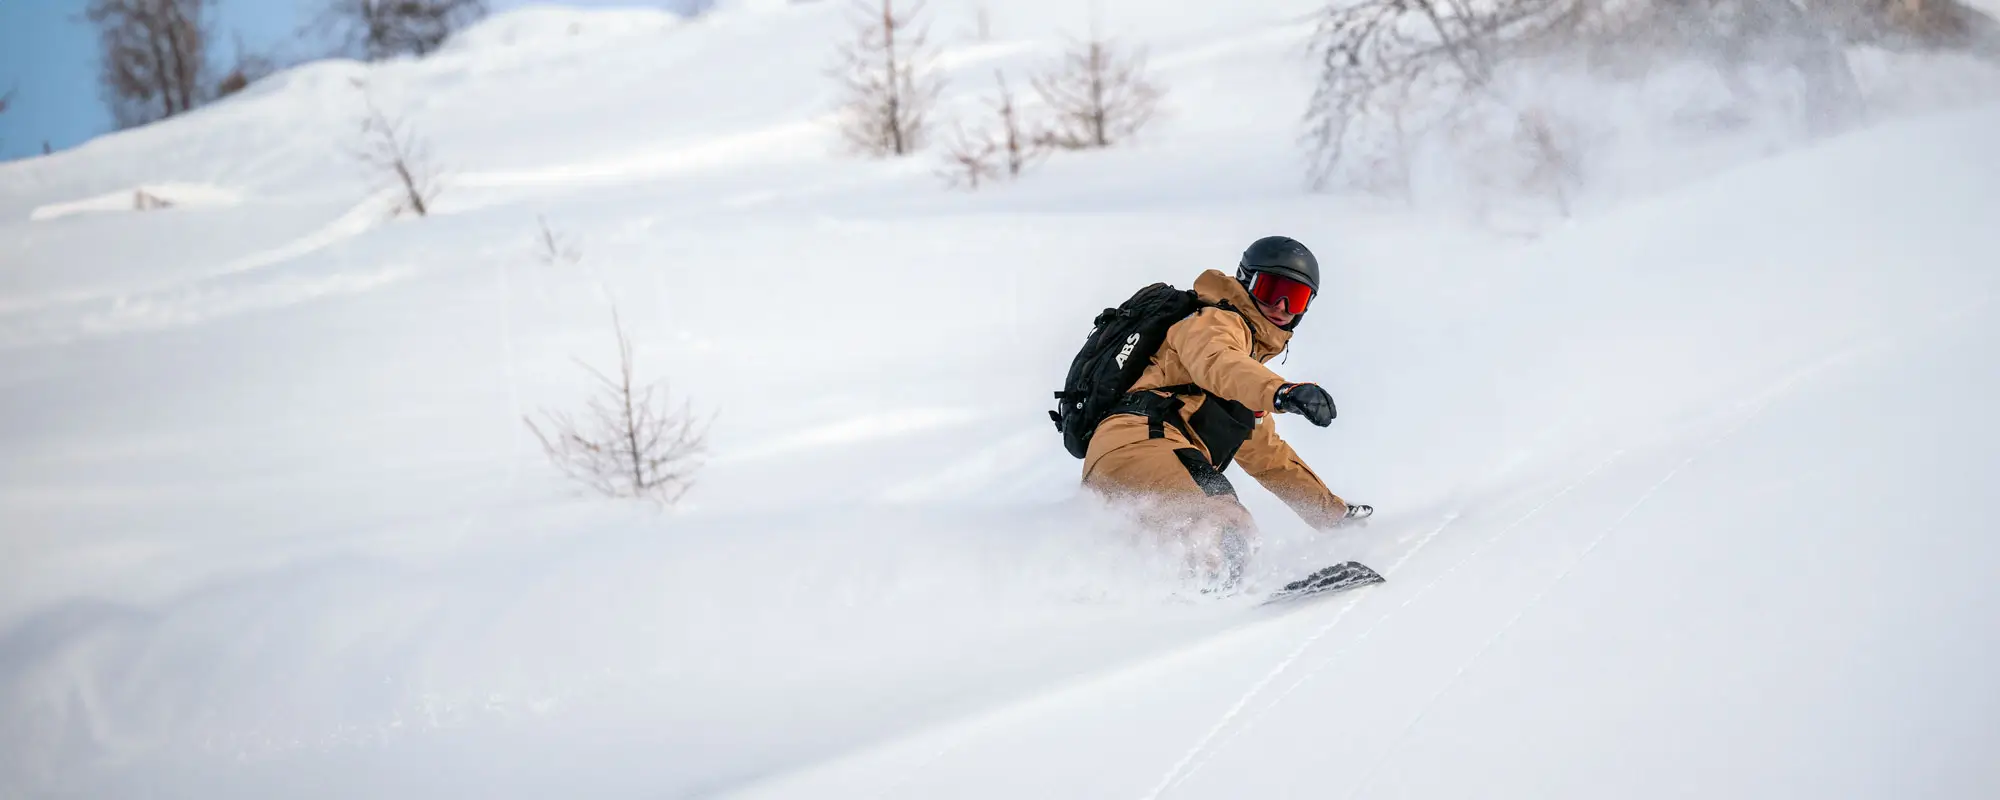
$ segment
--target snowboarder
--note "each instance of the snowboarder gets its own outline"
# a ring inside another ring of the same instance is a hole
[[[1324,389],[1314,383],[1288,382],[1265,364],[1284,350],[1317,294],[1321,280],[1315,256],[1302,244],[1284,236],[1257,239],[1244,251],[1234,277],[1219,270],[1206,270],[1192,286],[1203,307],[1168,328],[1158,349],[1131,390],[1091,434],[1083,466],[1083,483],[1104,496],[1135,502],[1145,524],[1184,537],[1207,577],[1233,587],[1256,540],[1253,522],[1224,472],[1235,462],[1315,528],[1328,529],[1362,520],[1373,514],[1370,506],[1351,504],[1334,494],[1277,433],[1273,413],[1298,414],[1316,426],[1327,427],[1336,416],[1335,403]]]

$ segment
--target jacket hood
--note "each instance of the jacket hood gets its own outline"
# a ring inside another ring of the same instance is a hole
[[[1203,302],[1218,305],[1226,304],[1240,314],[1251,326],[1256,351],[1254,355],[1261,360],[1273,357],[1284,350],[1293,332],[1279,328],[1263,316],[1240,282],[1228,273],[1211,269],[1201,274],[1193,284],[1193,289]]]

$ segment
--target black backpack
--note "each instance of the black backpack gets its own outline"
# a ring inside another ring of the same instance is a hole
[[[1142,289],[1117,308],[1107,308],[1096,317],[1082,349],[1072,362],[1062,391],[1056,392],[1057,408],[1050,413],[1069,453],[1078,459],[1084,458],[1096,426],[1119,405],[1160,348],[1169,327],[1206,306],[1193,291],[1179,290],[1165,283],[1156,283]]]

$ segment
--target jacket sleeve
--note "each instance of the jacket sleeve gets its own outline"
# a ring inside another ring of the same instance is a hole
[[[1239,403],[1255,411],[1275,412],[1274,397],[1283,379],[1250,355],[1253,340],[1247,326],[1232,312],[1210,307],[1168,329],[1166,340],[1179,356],[1195,384],[1208,392]]]
[[[1329,490],[1323,482],[1277,434],[1275,416],[1267,413],[1259,421],[1249,438],[1237,452],[1236,461],[1264,487],[1282,500],[1310,525],[1319,529],[1330,528],[1341,520],[1347,510],[1345,502]]]

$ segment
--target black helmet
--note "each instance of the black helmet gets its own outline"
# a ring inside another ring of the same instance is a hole
[[[1247,281],[1252,272],[1270,272],[1302,282],[1318,292],[1320,285],[1320,273],[1316,258],[1302,243],[1285,236],[1270,236],[1256,240],[1245,250],[1239,263],[1237,279]]]

